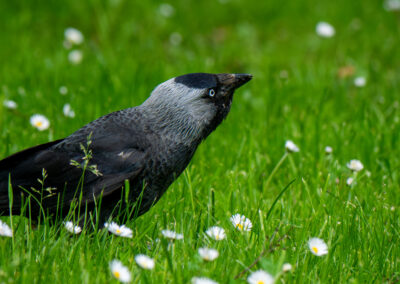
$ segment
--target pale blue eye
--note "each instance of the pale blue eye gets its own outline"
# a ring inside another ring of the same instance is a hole
[[[212,97],[215,95],[215,90],[214,89],[210,89],[209,92],[209,96]]]

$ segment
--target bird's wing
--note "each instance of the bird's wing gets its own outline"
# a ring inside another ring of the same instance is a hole
[[[50,209],[58,206],[62,195],[62,206],[69,205],[72,200],[82,194],[82,201],[91,202],[101,194],[106,196],[119,189],[124,185],[125,180],[134,180],[143,169],[148,143],[144,136],[131,129],[123,129],[114,126],[107,131],[95,131],[91,139],[91,143],[87,148],[86,137],[83,133],[81,139],[71,139],[59,140],[27,149],[0,161],[0,208],[8,207],[8,178],[10,174],[14,195],[18,197],[18,193],[24,192],[38,197],[39,191],[43,206]],[[85,155],[82,146],[87,150],[86,156],[90,156],[84,175]],[[43,179],[42,174],[44,168],[47,175],[42,186],[39,179]],[[14,207],[22,205],[14,202]]]

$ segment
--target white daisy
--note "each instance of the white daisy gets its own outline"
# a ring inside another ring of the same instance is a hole
[[[128,268],[123,265],[119,260],[114,260],[110,262],[110,269],[114,277],[121,282],[122,282],[126,283],[131,281],[131,274]]]
[[[386,0],[384,3],[384,8],[388,11],[400,11],[400,0]]]
[[[217,284],[219,283],[214,281],[214,280],[204,277],[193,277],[191,281],[192,283],[193,284]]]
[[[252,222],[247,218],[243,215],[238,214],[234,214],[230,219],[234,227],[240,231],[251,231],[252,227]]]
[[[329,38],[334,36],[335,34],[335,30],[333,26],[326,22],[318,22],[316,26],[316,33],[321,37]]]
[[[59,93],[62,95],[66,95],[68,92],[68,90],[66,86],[60,86],[59,89]]]
[[[72,45],[79,45],[83,43],[84,39],[84,37],[82,33],[78,30],[74,28],[66,28],[64,32],[65,40],[69,42]]]
[[[11,100],[4,100],[3,103],[4,107],[8,108],[9,109],[16,109],[17,107],[17,103],[15,101]]]
[[[70,104],[69,105],[68,103],[64,105],[63,108],[63,114],[67,117],[73,118],[75,117],[75,113],[73,109],[72,111]]]
[[[161,232],[164,237],[172,240],[179,240],[183,239],[183,234],[176,233],[175,231],[167,230],[162,230]]]
[[[285,147],[288,152],[299,152],[300,150],[296,144],[294,144],[294,142],[290,140],[287,140],[285,143]]]
[[[132,238],[132,230],[124,225],[119,226],[117,223],[113,222],[109,223],[105,223],[104,226],[104,227],[108,229],[108,231],[118,236],[130,238]]]
[[[259,270],[254,272],[247,278],[247,282],[251,284],[270,284],[274,283],[274,277],[268,273],[263,270]]]
[[[13,233],[10,227],[4,222],[3,223],[0,219],[0,236],[12,237],[13,235]]]
[[[214,249],[210,248],[199,248],[198,251],[199,254],[202,258],[203,259],[207,261],[212,261],[216,259],[219,255],[218,251]]]
[[[357,87],[364,87],[366,84],[366,78],[364,77],[356,77],[354,80],[354,85]]]
[[[349,163],[347,163],[347,167],[351,170],[357,172],[361,171],[364,167],[362,163],[358,160],[354,159],[352,161],[351,159]]]
[[[36,128],[40,131],[41,131],[45,130],[49,128],[50,124],[49,120],[43,115],[40,114],[36,114],[31,116],[30,121],[31,125]]]
[[[76,65],[80,64],[83,58],[83,53],[79,50],[71,50],[68,55],[68,59],[72,64]]]
[[[149,256],[142,254],[140,254],[135,256],[135,260],[136,262],[141,268],[149,270],[153,269],[155,265],[155,261],[151,258]]]
[[[283,272],[287,272],[292,270],[293,268],[291,264],[289,263],[285,263],[284,265],[283,263],[282,270]]]
[[[206,232],[206,233],[209,237],[219,241],[220,240],[222,240],[226,238],[225,230],[222,228],[217,226],[213,226],[209,228],[208,228]]]
[[[328,247],[326,243],[321,239],[317,238],[312,238],[308,241],[308,245],[310,250],[314,255],[318,256],[322,256],[328,253]]]
[[[346,184],[349,186],[353,183],[354,179],[353,177],[349,177],[348,179],[347,177]]]
[[[325,153],[328,155],[332,153],[333,151],[332,147],[328,146],[326,146],[325,149]]]
[[[82,230],[80,226],[76,225],[75,225],[70,221],[66,222],[65,223],[65,227],[69,232],[73,234],[77,234],[81,233]]]
[[[173,6],[167,3],[164,3],[159,6],[159,13],[163,16],[167,18],[171,17],[174,14],[175,10]]]

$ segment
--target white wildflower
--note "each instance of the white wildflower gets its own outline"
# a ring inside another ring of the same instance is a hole
[[[66,86],[60,86],[59,89],[59,93],[62,95],[66,95],[68,92],[68,90]]]
[[[206,233],[209,237],[219,241],[220,240],[222,240],[226,238],[225,230],[223,228],[216,226],[211,226],[206,232]]]
[[[207,261],[212,261],[216,259],[219,255],[218,251],[216,249],[208,248],[200,248],[199,247],[198,252],[202,259],[206,260]]]
[[[73,118],[75,117],[75,113],[71,108],[70,103],[69,105],[68,103],[64,105],[63,108],[63,114],[67,117]]]
[[[282,270],[283,272],[287,272],[292,270],[293,268],[291,264],[289,263],[285,263],[284,265],[283,263]]]
[[[31,125],[41,131],[48,129],[50,125],[50,121],[43,115],[39,114],[35,114],[30,117],[30,121]]]
[[[0,220],[0,236],[12,237],[13,235],[13,233],[10,227],[4,222]]]
[[[247,218],[243,215],[238,214],[234,214],[230,219],[234,227],[240,231],[251,231],[252,227],[252,222]]]
[[[72,224],[74,223],[70,221],[66,221],[68,222],[65,222],[65,227],[67,230],[68,231],[73,234],[77,234],[81,233],[82,230],[80,226]]]
[[[118,236],[129,238],[132,238],[132,230],[124,225],[119,226],[117,223],[113,222],[109,223],[105,223],[104,226],[104,227],[108,229],[108,231]]]
[[[361,162],[361,161],[354,159],[352,161],[351,159],[349,163],[347,163],[347,167],[351,170],[357,172],[361,171],[364,167],[362,163]]]
[[[159,6],[159,13],[163,16],[167,18],[171,17],[174,14],[175,10],[173,6],[167,3],[164,3]]]
[[[204,277],[193,277],[191,281],[192,283],[193,284],[217,284],[219,283],[214,281],[214,280]]]
[[[247,282],[250,284],[270,284],[274,283],[274,277],[268,273],[263,270],[259,270],[249,274],[251,275],[247,278]]]
[[[400,0],[387,0],[384,2],[384,6],[385,10],[390,11],[400,11]]]
[[[332,147],[328,146],[326,146],[325,149],[325,153],[328,155],[332,153],[333,151]]]
[[[326,243],[321,239],[317,238],[312,238],[308,241],[308,245],[310,250],[314,255],[318,256],[322,256],[327,254],[328,252],[328,247]]]
[[[66,28],[64,32],[65,40],[72,45],[79,45],[83,43],[84,39],[84,37],[82,33],[78,30],[74,28]]]
[[[352,184],[354,180],[354,178],[353,177],[349,177],[348,179],[347,177],[346,183],[348,186],[352,185]]]
[[[364,77],[356,77],[354,80],[354,85],[357,87],[364,87],[366,84],[366,78]]]
[[[329,38],[334,36],[335,34],[335,30],[333,26],[326,22],[318,22],[316,26],[316,33],[321,37]]]
[[[288,152],[299,152],[300,150],[296,144],[294,144],[294,142],[290,140],[287,140],[285,143],[285,147]]]
[[[128,268],[123,265],[119,260],[114,260],[110,262],[110,269],[114,277],[121,282],[126,283],[130,282],[131,280],[131,274]]]
[[[68,59],[72,64],[76,65],[80,64],[83,58],[83,53],[79,50],[71,50],[68,55]]]
[[[4,107],[8,108],[9,109],[16,109],[17,107],[17,103],[15,101],[11,100],[4,100],[3,103]]]
[[[167,230],[162,230],[161,232],[164,237],[172,240],[179,240],[183,239],[183,234],[176,233],[175,231]]]
[[[138,254],[140,255],[136,255],[135,258],[136,263],[142,268],[144,269],[151,270],[153,269],[155,265],[155,261],[151,258],[149,256],[142,254]]]

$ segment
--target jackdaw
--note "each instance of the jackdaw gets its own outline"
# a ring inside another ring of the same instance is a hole
[[[33,219],[42,215],[64,218],[74,210],[73,216],[81,218],[83,213],[92,213],[96,210],[101,223],[122,208],[126,209],[128,203],[135,204],[135,214],[140,215],[149,210],[160,198],[169,186],[183,171],[190,161],[199,145],[226,117],[230,109],[234,91],[252,78],[250,74],[220,74],[194,73],[173,78],[157,86],[143,105],[114,112],[101,117],[78,130],[66,138],[33,147],[14,154],[0,161],[0,215],[11,214],[18,215],[22,212]],[[125,195],[122,189],[129,187]],[[12,193],[12,205],[9,198]]]

